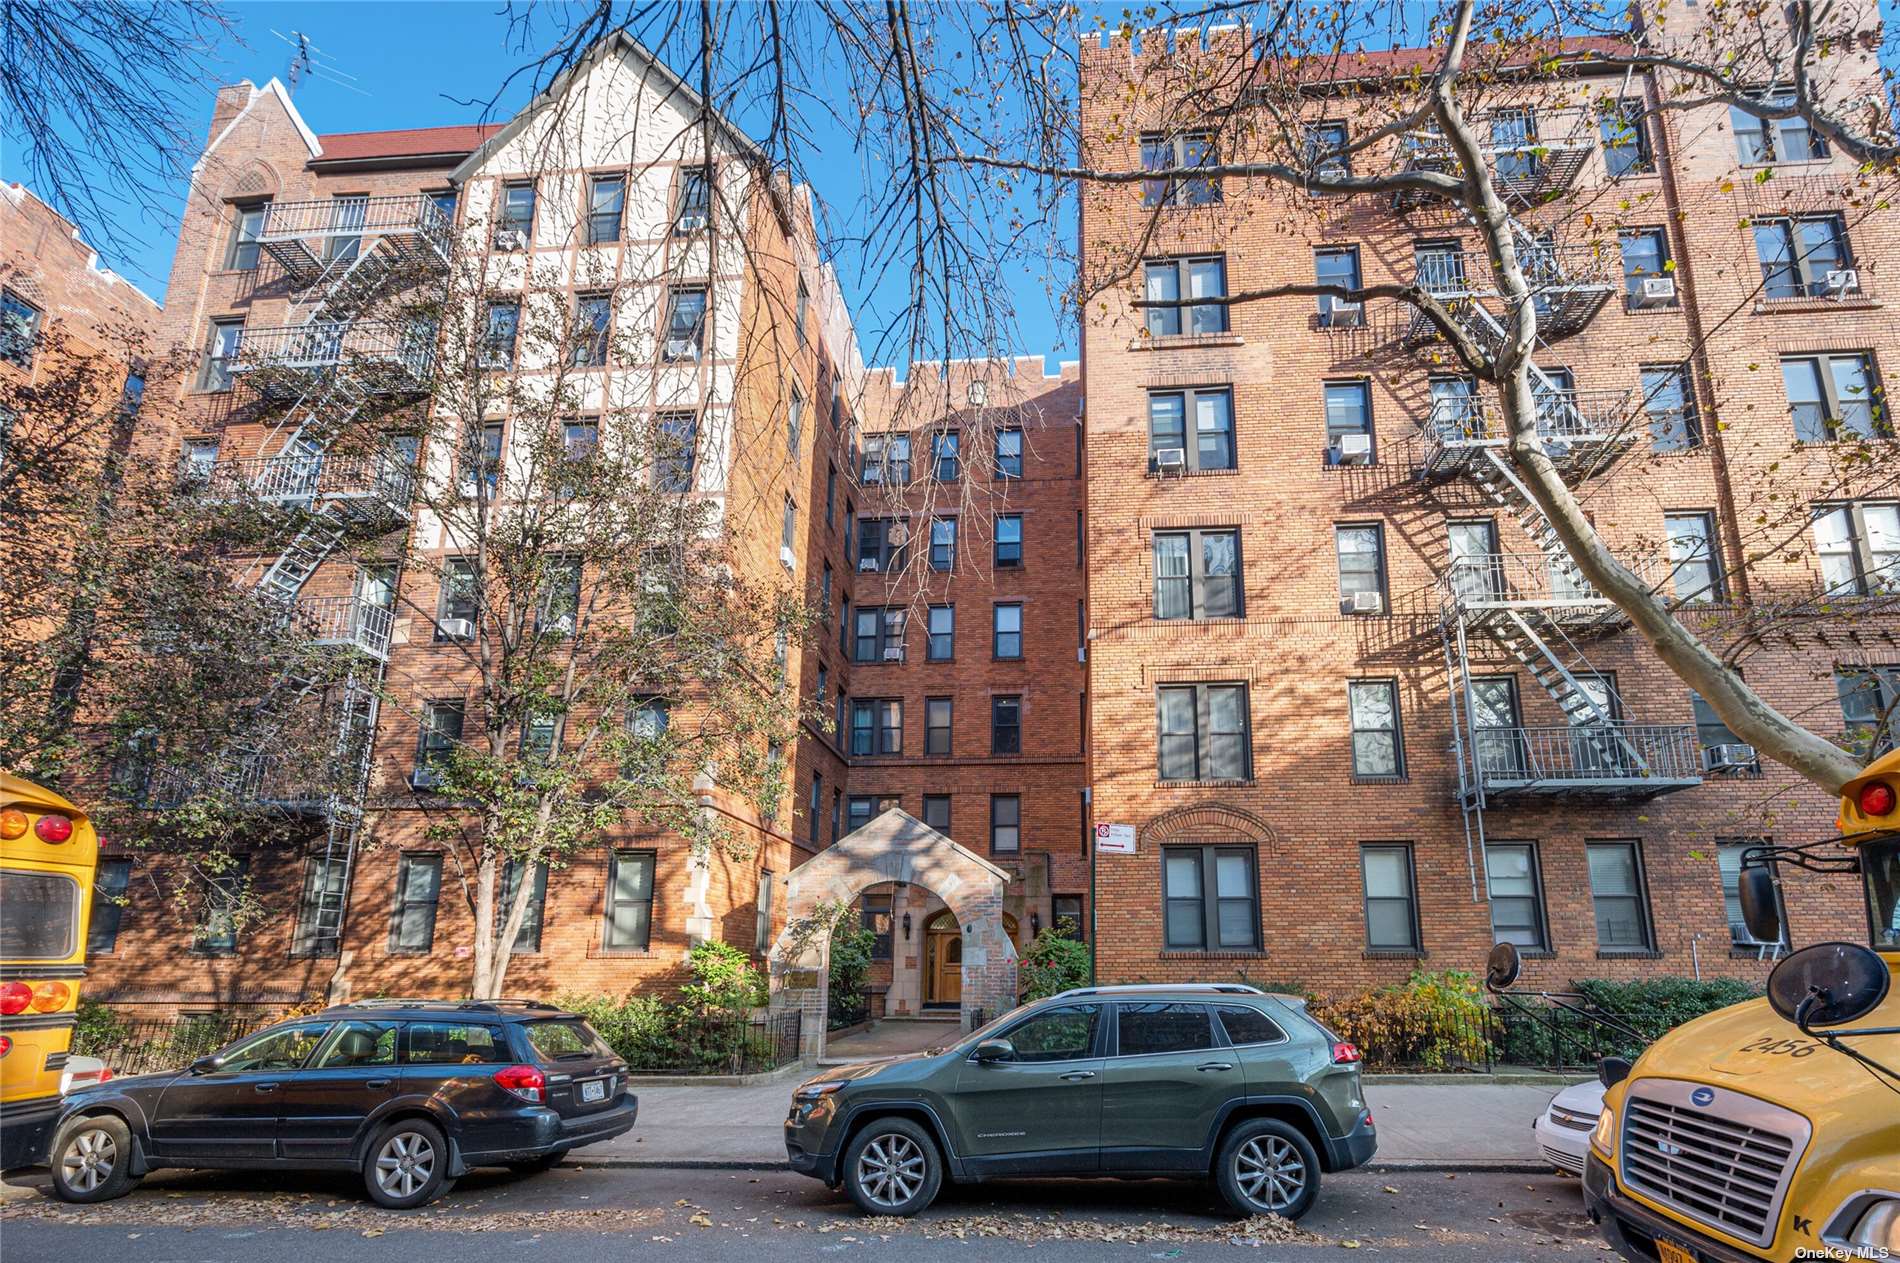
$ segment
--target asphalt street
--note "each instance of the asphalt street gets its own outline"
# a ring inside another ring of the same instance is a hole
[[[1355,1172],[1327,1178],[1319,1204],[1297,1227],[1273,1220],[1242,1221],[1221,1215],[1209,1188],[1165,1181],[1032,1181],[947,1189],[935,1206],[915,1220],[866,1219],[841,1195],[792,1173],[589,1168],[584,1162],[531,1177],[484,1170],[464,1179],[440,1202],[419,1212],[395,1213],[373,1208],[350,1177],[317,1174],[159,1173],[125,1199],[93,1207],[66,1207],[46,1195],[44,1173],[17,1173],[6,1181],[0,1213],[0,1250],[8,1263],[67,1263],[78,1257],[125,1263],[283,1263],[330,1253],[365,1263],[403,1263],[452,1253],[458,1263],[515,1263],[545,1250],[579,1263],[625,1259],[631,1246],[643,1255],[720,1263],[755,1263],[762,1246],[782,1260],[822,1260],[903,1249],[909,1259],[970,1261],[1032,1248],[1044,1260],[1174,1260],[1237,1255],[1278,1260],[1339,1259],[1343,1249],[1419,1263],[1610,1258],[1583,1214],[1576,1182],[1555,1176]]]

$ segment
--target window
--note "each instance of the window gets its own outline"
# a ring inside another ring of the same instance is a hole
[[[955,626],[954,605],[932,605],[928,612],[928,632],[927,659],[931,661],[950,661],[954,655],[954,642]]]
[[[572,363],[578,367],[601,367],[607,365],[612,321],[611,298],[606,295],[583,295],[577,298]]]
[[[524,760],[547,762],[553,758],[559,736],[560,720],[558,716],[551,715],[531,714],[522,721],[520,736],[520,753]],[[531,777],[532,773],[523,772],[523,777]]]
[[[425,702],[420,729],[414,781],[418,784],[432,784],[439,775],[439,769],[447,763],[462,737],[465,715],[464,703],[460,700]],[[425,777],[424,772],[431,772],[431,776]]]
[[[1848,292],[1844,285],[1829,284],[1829,273],[1839,274],[1853,267],[1842,217],[1836,213],[1783,218],[1751,220],[1755,247],[1762,273],[1764,297],[1771,300],[1824,296]]]
[[[587,226],[587,243],[591,246],[620,240],[626,197],[626,177],[622,175],[601,175],[591,177],[589,183],[589,200]]]
[[[399,861],[389,943],[390,953],[426,954],[431,951],[440,891],[443,856],[435,853],[404,853]]]
[[[903,704],[902,699],[856,699],[851,702],[851,754],[855,756],[902,754]]]
[[[215,438],[188,438],[183,441],[180,468],[180,483],[188,487],[208,487],[213,480],[220,449],[220,440]]]
[[[950,755],[952,747],[952,733],[953,699],[946,697],[926,698],[926,732],[924,754],[929,755]]]
[[[1653,172],[1655,168],[1648,137],[1642,101],[1633,99],[1625,99],[1600,108],[1599,128],[1606,173],[1612,181],[1626,176]]]
[[[513,367],[518,334],[520,307],[519,301],[490,301],[487,306],[480,361],[483,368],[508,368]]]
[[[1845,727],[1844,738],[1865,761],[1893,750],[1895,744],[1896,702],[1900,702],[1900,665],[1835,667],[1835,681]]]
[[[932,519],[930,524],[929,563],[933,570],[948,571],[954,567],[957,536],[957,519],[952,517],[938,517]]]
[[[806,284],[801,277],[796,283],[795,308],[795,332],[799,346],[805,346],[808,342],[808,324],[810,297]]]
[[[1825,594],[1869,596],[1900,590],[1900,504],[1856,503],[1817,507],[1815,519],[1816,542]]]
[[[853,832],[867,824],[876,812],[877,798],[869,796],[853,796],[848,800],[847,815],[847,833]]]
[[[332,260],[352,261],[359,257],[362,243],[361,232],[367,222],[369,198],[366,194],[343,194],[334,196],[332,200],[331,223],[332,231],[328,238],[327,257]]]
[[[1099,1005],[1085,1004],[1041,1011],[1002,1033],[1015,1051],[1009,1060],[1022,1063],[1041,1063],[1074,1060],[1088,1057],[1094,1047],[1101,1009]]]
[[[1214,1045],[1209,1008],[1199,1004],[1164,1002],[1124,1003],[1117,1007],[1117,1052],[1121,1057],[1188,1052],[1211,1049]]]
[[[795,563],[795,552],[797,511],[795,501],[788,495],[783,505],[781,536],[781,561],[789,570]]]
[[[1223,388],[1178,392],[1156,392],[1149,394],[1149,472],[1165,469],[1200,471],[1235,469],[1235,453],[1231,390]],[[1187,419],[1191,412],[1194,419],[1194,443],[1188,443]]]
[[[1683,451],[1699,447],[1703,439],[1689,367],[1685,364],[1643,366],[1640,370],[1643,394],[1643,407],[1648,419],[1652,450],[1658,452]]]
[[[1385,611],[1385,582],[1382,528],[1375,524],[1337,526],[1335,530],[1340,592],[1341,613],[1379,614]]]
[[[901,570],[904,564],[908,539],[908,523],[902,519],[864,517],[857,522],[857,569],[866,572],[885,572]]]
[[[1665,514],[1664,521],[1668,541],[1672,591],[1679,601],[1695,603],[1722,601],[1725,595],[1715,535],[1715,521],[1712,512],[1679,512]]]
[[[96,868],[86,950],[89,956],[114,952],[122,921],[129,884],[132,862],[129,857],[100,857]]]
[[[576,419],[562,423],[562,454],[564,459],[570,462],[590,460],[599,450],[599,421],[590,419]]]
[[[1242,615],[1243,602],[1238,529],[1211,529],[1183,531],[1157,531],[1153,537],[1153,558],[1155,575],[1154,618],[1161,620],[1236,618]]]
[[[929,827],[947,835],[951,827],[951,796],[946,794],[925,794],[923,798],[923,821]]]
[[[504,429],[503,423],[491,423],[465,430],[459,484],[460,494],[472,500],[482,495],[491,500],[495,497],[502,464]]]
[[[1144,308],[1147,333],[1153,337],[1187,335],[1215,335],[1227,332],[1229,325],[1224,257],[1214,256],[1150,261],[1144,265],[1146,302],[1155,303],[1188,303],[1176,306],[1151,306]]]
[[[1498,179],[1505,182],[1533,180],[1541,173],[1543,163],[1538,144],[1537,112],[1530,107],[1502,107],[1492,111],[1488,120],[1489,139]]]
[[[1345,382],[1331,382],[1323,384],[1327,442],[1326,464],[1331,465],[1372,463],[1373,457],[1371,442],[1372,432],[1370,382],[1356,380]],[[1346,442],[1346,436],[1364,436],[1364,444]]]
[[[1727,839],[1720,842],[1717,849],[1718,867],[1732,948],[1757,953],[1762,947],[1788,946],[1787,921],[1784,908],[1781,918],[1782,936],[1778,944],[1769,944],[1755,938],[1749,931],[1742,915],[1739,891],[1739,882],[1743,856],[1750,847],[1767,844],[1767,839]],[[1783,894],[1778,879],[1775,884],[1777,906],[1781,909]]]
[[[331,1026],[326,1020],[272,1030],[255,1036],[226,1053],[220,1068],[224,1073],[253,1072],[266,1073],[297,1070],[305,1064],[322,1036]]]
[[[1362,287],[1359,254],[1357,247],[1338,247],[1316,250],[1314,255],[1316,283],[1356,292]],[[1324,292],[1317,297],[1320,327],[1363,326],[1363,300],[1347,298]],[[1345,309],[1335,314],[1335,305],[1344,305]]]
[[[789,457],[795,462],[799,458],[802,445],[802,433],[806,403],[801,389],[795,383],[791,386],[787,412],[787,449]]]
[[[1698,693],[1691,691],[1690,695],[1697,733],[1698,744],[1705,750],[1722,746],[1744,744],[1719,716],[1711,705]]]
[[[1019,479],[1023,477],[1024,435],[1021,429],[1004,429],[997,432],[995,438],[995,460],[997,477]]]
[[[313,1069],[344,1069],[396,1065],[399,1026],[391,1024],[349,1021],[337,1024],[325,1039],[310,1064]]]
[[[629,711],[629,732],[635,739],[648,742],[660,740],[668,730],[670,722],[670,704],[667,699],[656,697],[634,699]]]
[[[646,950],[650,944],[654,883],[655,853],[650,851],[617,850],[612,853],[604,910],[603,948]]]
[[[903,659],[907,612],[904,606],[886,607],[860,607],[855,615],[853,659],[860,662],[899,661]]]
[[[1796,440],[1803,442],[1819,442],[1886,437],[1889,431],[1884,412],[1877,402],[1871,358],[1864,353],[1786,358],[1780,362]]]
[[[959,433],[954,430],[935,433],[931,439],[933,474],[936,480],[945,482],[954,481],[959,477],[960,469],[959,446]]]
[[[711,182],[709,169],[703,166],[693,166],[680,168],[674,224],[675,233],[683,235],[706,226],[709,220],[711,204]]]
[[[442,217],[442,227],[452,227],[456,220],[459,198],[458,191],[452,188],[432,191],[427,195],[435,209]]]
[[[860,481],[869,485],[885,484],[903,486],[910,482],[911,442],[909,435],[897,434],[880,434],[865,436]]]
[[[1020,566],[1023,561],[1023,520],[1021,514],[1002,514],[995,519],[995,533],[993,558],[995,567],[1004,568]]]
[[[1412,848],[1404,843],[1362,845],[1361,852],[1365,918],[1368,948],[1375,951],[1417,952],[1421,949]]]
[[[1247,686],[1237,684],[1204,684],[1198,685],[1163,686],[1158,689],[1158,776],[1163,781],[1248,780],[1251,776]]]
[[[1058,936],[1079,942],[1085,941],[1084,898],[1080,895],[1057,895],[1052,896],[1052,928]]]
[[[1212,135],[1195,132],[1171,136],[1149,132],[1141,137],[1141,164],[1144,171],[1158,172],[1217,165],[1218,159]],[[1144,179],[1142,187],[1143,206],[1191,206],[1212,204],[1221,201],[1221,186],[1218,176],[1178,176]]]
[[[526,249],[531,242],[536,200],[535,188],[532,182],[512,182],[503,184],[501,210],[497,225],[495,243],[499,249]]]
[[[1347,123],[1336,121],[1324,121],[1304,126],[1302,141],[1302,159],[1307,169],[1315,176],[1334,181],[1351,175],[1350,156],[1345,151],[1349,143],[1349,132]]]
[[[708,295],[705,286],[674,286],[669,289],[662,359],[668,361],[695,360],[699,358],[703,349],[704,328]]]
[[[258,238],[263,230],[267,214],[267,203],[236,206],[233,211],[233,228],[227,251],[225,266],[227,270],[252,271],[258,267],[260,250]]]
[[[993,657],[1000,659],[1020,659],[1023,655],[1023,607],[1017,603],[999,603],[993,606]]]
[[[1351,728],[1353,776],[1363,778],[1399,778],[1405,774],[1397,683],[1391,680],[1357,680],[1349,683],[1349,708]]]
[[[1744,165],[1763,165],[1776,162],[1803,162],[1824,159],[1829,156],[1829,149],[1823,137],[1812,131],[1806,119],[1798,116],[1783,119],[1767,120],[1739,105],[1730,105],[1730,118],[1735,137],[1738,162]],[[1783,106],[1794,103],[1795,95],[1791,88],[1774,88],[1762,94],[1764,103],[1771,106]]]
[[[210,954],[229,954],[235,952],[238,941],[239,910],[248,887],[249,856],[238,855],[221,871],[203,875],[204,899],[200,923],[193,942],[193,951]]]
[[[692,490],[696,455],[696,415],[691,412],[666,412],[658,415],[655,422],[657,446],[655,465],[655,485],[659,491],[684,493]]]
[[[1259,948],[1259,913],[1252,847],[1205,847],[1163,847],[1165,946],[1169,950],[1253,950]]]
[[[483,1024],[436,1022],[413,1022],[406,1027],[404,1057],[406,1064],[486,1064],[503,1063],[514,1060],[506,1042],[496,1027]]]
[[[755,953],[764,954],[769,950],[773,920],[774,882],[772,873],[768,870],[762,870],[757,885],[755,899]],[[813,845],[817,845],[819,816],[815,796],[810,814]]]
[[[1638,845],[1635,841],[1589,842],[1586,847],[1598,947],[1602,951],[1649,951],[1652,945]]]
[[[304,882],[296,918],[291,951],[295,956],[333,956],[337,953],[347,868],[341,858],[311,857],[305,865]]]
[[[1216,1006],[1215,1013],[1230,1044],[1237,1047],[1278,1042],[1286,1038],[1284,1032],[1268,1017],[1254,1008],[1237,1005]]]
[[[1480,439],[1488,437],[1485,401],[1479,396],[1475,380],[1469,377],[1440,376],[1429,379],[1430,424],[1444,439]]]
[[[1013,794],[992,794],[990,802],[990,850],[997,854],[1014,854],[1021,850],[1021,797]]]
[[[201,390],[222,392],[233,389],[232,365],[239,353],[244,321],[239,317],[211,321],[200,385]],[[30,366],[38,313],[33,311],[33,322],[22,327],[9,291],[0,307],[0,357],[24,367]]]
[[[1022,700],[1020,695],[1004,695],[991,697],[991,722],[992,754],[1009,755],[1021,753],[1022,722]]]
[[[528,901],[513,947],[514,952],[535,953],[540,952],[548,870],[546,863],[536,862],[533,866],[533,873]],[[495,912],[495,933],[498,939],[504,930],[512,906],[521,889],[525,865],[519,860],[510,856],[504,863]]]
[[[888,960],[892,958],[893,936],[892,896],[885,894],[865,893],[860,900],[860,927],[873,935],[870,954],[873,960]]]
[[[1621,230],[1619,237],[1627,304],[1631,306],[1644,305],[1676,306],[1678,301],[1673,295],[1665,301],[1654,300],[1646,304],[1644,298],[1644,281],[1674,274],[1664,231],[1660,228]]]
[[[474,565],[466,559],[450,558],[444,564],[439,595],[439,610],[434,636],[437,643],[470,639],[477,608]]]
[[[1485,863],[1494,942],[1510,942],[1524,949],[1539,951],[1547,949],[1540,876],[1535,845],[1530,843],[1492,842],[1485,845]]]

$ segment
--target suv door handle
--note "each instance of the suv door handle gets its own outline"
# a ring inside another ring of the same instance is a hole
[[[267,1083],[258,1083],[254,1085],[254,1090],[259,1093],[268,1093],[276,1090],[280,1085],[274,1081]]]
[[[1060,1078],[1065,1081],[1081,1081],[1096,1077],[1096,1072],[1091,1070],[1081,1070],[1061,1074]]]
[[[374,1078],[365,1081],[365,1086],[371,1088],[382,1088],[390,1086],[394,1080],[390,1078]]]
[[[1227,1071],[1233,1068],[1232,1062],[1210,1061],[1197,1065],[1197,1071]]]

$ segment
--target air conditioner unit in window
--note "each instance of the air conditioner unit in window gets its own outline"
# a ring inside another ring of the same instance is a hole
[[[1348,302],[1335,299],[1330,306],[1325,325],[1331,328],[1354,328],[1364,326],[1364,304],[1360,302]]]
[[[696,360],[699,355],[699,348],[693,340],[688,338],[670,338],[665,342],[664,358],[669,361]]]
[[[571,636],[575,629],[575,616],[571,613],[564,613],[548,619],[542,624],[542,633],[552,635]]]
[[[1157,472],[1185,472],[1186,462],[1186,453],[1184,448],[1160,448],[1154,452],[1153,462]]]
[[[1742,771],[1754,771],[1760,766],[1755,748],[1745,744],[1732,743],[1710,746],[1704,749],[1704,768],[1711,772]]]
[[[787,569],[794,569],[796,564],[795,552],[789,545],[781,545],[780,554],[780,561]]]
[[[1858,269],[1827,270],[1824,280],[1827,292],[1832,295],[1840,295],[1859,292],[1860,282]]]
[[[467,639],[473,636],[473,624],[471,620],[460,618],[445,618],[438,621],[437,626],[443,636],[456,639]]]
[[[1372,459],[1372,443],[1371,436],[1366,434],[1342,434],[1335,437],[1332,444],[1334,463],[1340,465],[1369,465]]]
[[[876,572],[882,569],[881,560],[875,556],[860,556],[857,569],[861,572]]]
[[[707,223],[707,217],[703,212],[695,211],[688,211],[680,214],[676,220],[675,227],[676,234],[684,235],[689,234],[705,228]]]
[[[901,644],[884,647],[882,654],[882,660],[886,662],[902,662],[904,658],[904,648]]]
[[[1642,278],[1639,294],[1636,295],[1636,305],[1644,307],[1671,305],[1677,301],[1677,285],[1674,277],[1663,276]]]
[[[426,764],[413,769],[408,782],[413,788],[419,790],[432,790],[440,786],[442,782],[441,774],[433,767]]]
[[[495,235],[495,249],[507,251],[520,251],[528,249],[528,234],[522,229],[510,227],[497,228]]]
[[[1384,606],[1383,593],[1376,591],[1362,591],[1353,592],[1348,603],[1349,611],[1356,614],[1375,614],[1383,612]]]

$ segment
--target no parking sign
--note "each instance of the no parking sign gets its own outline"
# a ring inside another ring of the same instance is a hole
[[[1095,827],[1095,850],[1099,853],[1132,854],[1136,852],[1136,836],[1134,826],[1126,824],[1098,823]]]

